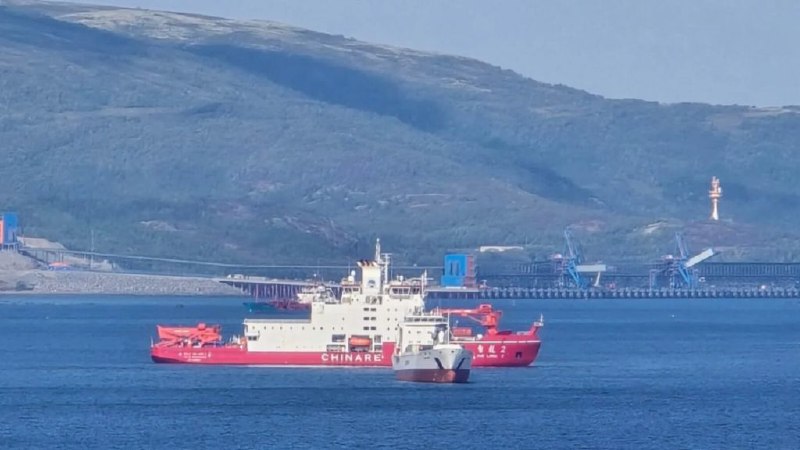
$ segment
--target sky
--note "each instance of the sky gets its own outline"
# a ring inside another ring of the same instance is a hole
[[[567,85],[612,98],[637,98],[668,103],[693,102],[763,106],[800,105],[800,0],[460,0],[456,1],[410,0],[83,0],[76,2],[189,12],[232,18],[272,20],[327,33],[338,34],[370,42],[471,57],[511,70],[540,81]]]

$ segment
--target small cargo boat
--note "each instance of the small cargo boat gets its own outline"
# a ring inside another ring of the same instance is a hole
[[[400,326],[398,341],[392,360],[392,366],[397,379],[402,381],[444,383],[467,383],[472,365],[473,353],[462,346],[450,341],[449,319],[439,314],[424,313],[420,312],[406,317]]]

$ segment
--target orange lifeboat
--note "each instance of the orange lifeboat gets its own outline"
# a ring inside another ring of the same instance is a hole
[[[355,347],[369,347],[373,341],[369,337],[361,336],[351,336],[348,342],[350,346]]]

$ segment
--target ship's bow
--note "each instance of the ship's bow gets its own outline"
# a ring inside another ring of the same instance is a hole
[[[473,357],[472,352],[456,345],[447,345],[416,354],[397,356],[393,358],[393,366],[397,379],[404,381],[442,383],[466,383],[469,378]]]

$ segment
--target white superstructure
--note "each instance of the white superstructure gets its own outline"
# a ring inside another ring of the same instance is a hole
[[[401,277],[389,280],[389,255],[380,253],[379,240],[376,246],[375,260],[358,262],[362,278],[357,282],[355,270],[342,282],[342,291],[339,298],[328,295],[319,295],[311,298],[311,315],[309,320],[265,319],[247,319],[243,322],[248,352],[381,352],[384,344],[396,340],[398,327],[405,316],[416,310],[424,308],[425,277],[405,280]]]

